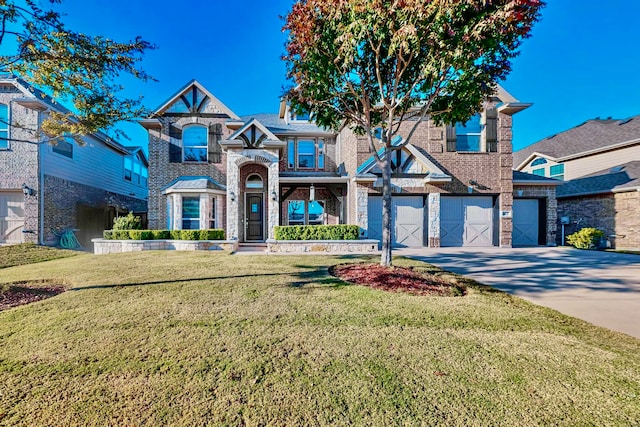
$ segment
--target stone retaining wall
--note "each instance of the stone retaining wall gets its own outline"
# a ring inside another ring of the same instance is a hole
[[[184,240],[116,240],[92,239],[94,246],[94,254],[106,254],[143,251],[152,250],[223,250],[236,253],[238,246],[237,240],[221,240],[217,241],[211,240],[202,241]]]
[[[272,240],[270,239],[266,241],[267,245],[267,252],[272,253],[320,253],[324,252],[329,253],[356,253],[360,254],[367,253],[378,253],[378,240],[369,239],[363,240],[315,240],[309,241],[287,240]]]

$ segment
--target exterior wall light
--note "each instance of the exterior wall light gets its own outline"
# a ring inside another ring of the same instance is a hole
[[[32,196],[35,194],[35,190],[34,189],[27,186],[26,183],[23,183],[22,186],[22,190],[24,195],[27,196]]]
[[[234,191],[230,192],[230,198],[231,202],[235,202],[236,198],[236,196],[234,192],[232,192]]]
[[[274,191],[272,191],[271,194],[271,198],[274,202],[277,201],[278,197],[277,198],[277,193]]]

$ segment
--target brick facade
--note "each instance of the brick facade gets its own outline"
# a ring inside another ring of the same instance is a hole
[[[636,191],[614,193],[577,197],[566,197],[558,200],[558,222],[562,216],[569,216],[570,224],[565,226],[565,237],[586,227],[593,227],[603,230],[611,246],[620,249],[629,249],[636,250],[640,249],[640,193]],[[560,244],[561,236],[558,236],[558,243]]]

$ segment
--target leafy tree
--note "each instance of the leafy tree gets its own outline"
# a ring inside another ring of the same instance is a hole
[[[428,118],[438,124],[464,122],[481,109],[482,102],[495,91],[497,82],[505,77],[511,69],[510,59],[517,55],[517,49],[530,32],[531,27],[538,19],[543,2],[539,0],[298,0],[285,19],[284,30],[288,32],[285,56],[288,75],[294,86],[288,93],[293,108],[298,112],[311,111],[319,125],[335,129],[345,125],[352,127],[355,132],[366,136],[383,174],[383,235],[381,265],[391,265],[391,151],[402,147],[392,147],[391,141],[403,122],[412,121],[402,143],[408,143],[420,123]]]
[[[39,130],[30,128],[37,140],[55,141],[64,135],[73,137],[81,143],[79,136],[106,129],[118,122],[146,115],[140,99],[119,98],[118,94],[123,88],[115,81],[122,75],[131,75],[144,81],[153,79],[136,65],[144,52],[155,47],[139,37],[132,41],[118,42],[102,36],[91,36],[70,30],[65,26],[59,13],[52,9],[43,9],[38,5],[49,2],[51,7],[62,0],[0,0],[0,47],[3,53],[0,57],[0,72],[13,74],[37,88],[47,92],[56,100],[63,100],[73,106],[72,111],[51,111]],[[18,122],[12,126],[21,126]]]

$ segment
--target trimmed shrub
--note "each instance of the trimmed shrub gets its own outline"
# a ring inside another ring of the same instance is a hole
[[[181,230],[180,239],[183,240],[199,240],[201,230]]]
[[[113,240],[113,231],[111,230],[104,230],[103,233],[103,238],[106,240]]]
[[[129,234],[131,240],[153,240],[154,238],[153,231],[151,230],[131,230],[130,229]]]
[[[171,234],[169,230],[152,230],[152,237],[155,240],[171,239]]]
[[[220,229],[208,229],[206,230],[200,230],[200,233],[199,240],[224,240],[224,230]]]
[[[133,215],[133,212],[129,212],[129,214],[125,216],[119,217],[114,218],[113,226],[113,230],[137,230],[141,229],[141,221],[140,217]]]
[[[326,225],[304,226],[278,226],[274,228],[276,240],[357,240],[359,236],[359,226],[355,225],[342,225]]]
[[[129,230],[114,230],[113,229],[112,234],[114,240],[130,240]]]
[[[567,243],[576,247],[580,249],[596,249],[599,247],[601,239],[604,237],[604,231],[594,228],[586,227],[566,237]]]
[[[170,236],[169,238],[173,240],[180,240],[181,238],[181,231],[183,230],[170,230],[169,232]]]

